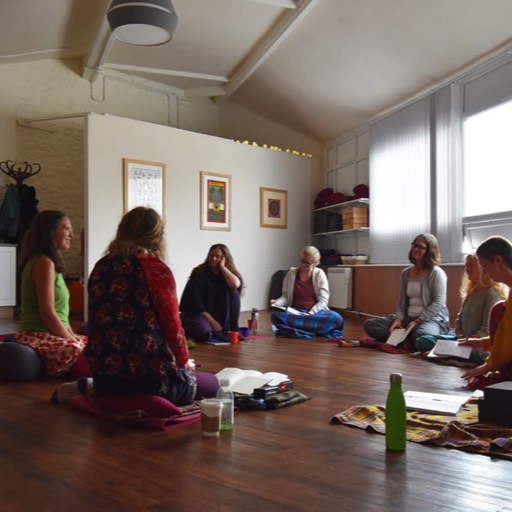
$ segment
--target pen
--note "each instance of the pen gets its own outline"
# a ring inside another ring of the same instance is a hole
[[[466,339],[466,341],[470,339],[469,338],[478,332],[477,329],[473,328],[467,336]]]

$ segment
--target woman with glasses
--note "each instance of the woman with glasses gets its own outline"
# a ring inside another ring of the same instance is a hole
[[[277,299],[271,299],[270,306],[281,311],[272,312],[271,321],[277,336],[298,338],[329,337],[341,337],[344,323],[344,319],[336,312],[328,309],[329,293],[329,286],[325,272],[317,267],[320,261],[320,253],[314,246],[306,246],[300,253],[300,267],[291,267],[283,280],[282,295]]]
[[[390,334],[397,328],[411,329],[407,337],[416,345],[416,340],[421,336],[446,334],[450,331],[449,314],[446,304],[447,282],[447,275],[439,266],[441,259],[438,242],[433,234],[419,234],[411,244],[408,256],[409,261],[413,264],[402,271],[400,281],[400,294],[395,314],[369,319],[364,324],[365,332],[371,337],[378,341],[386,341]]]
[[[9,377],[15,380],[27,380],[38,377],[43,372],[50,376],[60,376],[71,373],[77,376],[89,375],[88,366],[83,353],[87,340],[86,336],[75,334],[69,323],[69,291],[64,279],[62,253],[70,248],[74,235],[70,219],[61,211],[47,210],[38,214],[25,234],[21,245],[20,266],[22,270],[21,295],[21,330],[15,334],[17,343],[2,344],[2,351],[9,351],[8,357],[4,359],[4,353],[0,354],[2,364],[11,368]],[[0,377],[5,376],[4,372],[0,369]]]

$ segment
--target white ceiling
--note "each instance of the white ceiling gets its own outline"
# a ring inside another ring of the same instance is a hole
[[[112,39],[105,16],[110,0],[2,0],[0,11],[0,64],[44,58],[84,57],[84,79],[94,80],[99,72],[111,69],[144,77],[168,85],[190,97],[209,96],[220,102],[229,100],[322,142],[335,138],[363,125],[392,107],[439,84],[486,57],[512,46],[512,0],[172,0],[179,19],[175,35],[168,44],[157,47],[134,47]]]

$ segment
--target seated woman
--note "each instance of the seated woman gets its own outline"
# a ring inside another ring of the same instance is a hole
[[[15,380],[20,379],[36,378],[43,372],[50,376],[60,376],[70,373],[77,376],[90,374],[83,353],[88,338],[74,333],[69,322],[69,292],[63,276],[62,252],[69,249],[74,235],[70,220],[65,214],[59,211],[47,210],[37,214],[22,241],[20,260],[22,271],[21,298],[21,330],[15,334],[17,343],[0,348],[0,356],[3,360],[3,366],[11,369],[8,378]],[[30,357],[26,352],[34,349],[39,358]]]
[[[98,397],[159,396],[178,406],[191,404],[196,396],[214,396],[218,388],[217,378],[212,374],[203,373],[201,377],[193,371],[195,366],[189,359],[188,347],[179,316],[175,282],[171,270],[163,261],[164,249],[164,225],[158,213],[151,208],[137,207],[124,215],[104,257],[97,262],[88,280],[89,342],[85,350],[93,378],[94,393]],[[65,401],[75,394],[84,391],[88,383],[83,380],[60,386],[53,397],[54,401]]]
[[[495,304],[506,297],[507,291],[505,286],[495,282],[489,275],[484,274],[476,255],[468,254],[465,259],[465,270],[460,287],[461,305],[455,323],[455,335],[441,336],[422,336],[416,340],[416,348],[423,352],[431,350],[439,338],[447,338],[464,340],[470,337],[475,338],[489,338],[489,317],[491,309]],[[482,348],[476,349],[472,352],[470,360],[480,364],[484,362],[488,354],[482,350],[483,346],[482,341]]]
[[[376,340],[385,342],[390,334],[397,328],[411,328],[408,337],[415,343],[418,338],[428,335],[441,335],[449,333],[450,329],[449,320],[449,315],[446,303],[447,277],[445,272],[438,266],[441,260],[437,239],[431,234],[419,234],[412,243],[407,258],[413,264],[402,271],[400,283],[400,295],[395,314],[365,320],[364,329],[367,334]]]
[[[476,254],[483,269],[495,282],[502,283],[509,287],[508,297],[503,305],[499,302],[494,306],[491,315],[492,321],[495,309],[501,316],[492,340],[486,338],[470,339],[461,342],[469,344],[475,349],[490,343],[490,353],[486,360],[483,364],[464,373],[462,377],[468,380],[468,386],[472,389],[481,389],[487,385],[499,382],[512,380],[512,251],[512,243],[503,237],[497,236],[492,236],[479,245]],[[492,324],[489,328],[493,331]]]
[[[303,248],[300,255],[300,266],[290,268],[283,282],[282,294],[279,298],[270,300],[270,306],[285,308],[291,307],[300,313],[281,311],[273,311],[271,317],[271,321],[277,336],[298,338],[329,337],[341,337],[344,321],[340,314],[328,308],[329,294],[329,287],[326,275],[322,269],[316,268],[320,261],[320,253],[314,246],[308,246]]]
[[[212,339],[226,339],[227,331],[239,331],[240,299],[243,282],[241,275],[234,263],[233,258],[227,246],[223,244],[215,244],[210,247],[205,261],[193,269],[183,292],[180,303],[181,319],[187,338],[202,342]]]

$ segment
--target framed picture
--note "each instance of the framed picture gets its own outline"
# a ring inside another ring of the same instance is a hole
[[[215,174],[204,171],[200,171],[200,193],[201,217],[200,228],[204,230],[218,230],[231,231],[231,176],[223,174]]]
[[[123,160],[124,186],[124,213],[136,207],[141,206],[155,209],[159,213],[163,220],[165,220],[165,164],[162,163],[138,160],[133,160],[125,158]]]
[[[283,228],[287,228],[287,191],[283,190],[266,188],[260,187],[260,224],[262,227]]]

